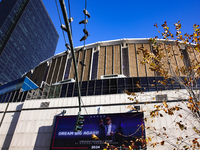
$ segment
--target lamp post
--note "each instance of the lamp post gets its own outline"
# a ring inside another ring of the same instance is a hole
[[[77,67],[77,63],[76,61],[74,49],[72,37],[71,30],[69,24],[69,22],[66,9],[65,5],[64,0],[59,0],[61,7],[61,8],[63,15],[65,23],[66,29],[66,31],[68,35],[69,42],[71,49],[72,57],[74,65],[75,74],[76,82],[78,93],[79,108],[79,112],[81,112],[81,100],[80,89],[78,77]]]

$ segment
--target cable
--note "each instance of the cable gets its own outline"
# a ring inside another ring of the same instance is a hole
[[[71,18],[71,13],[70,4],[70,0],[68,0],[68,4],[69,12],[69,18]],[[72,33],[72,25],[70,21],[71,35]],[[73,38],[73,35],[72,36]]]
[[[85,0],[85,10],[88,10],[86,9],[87,7],[87,0]],[[84,29],[86,29],[86,24],[84,24]],[[84,41],[84,48],[85,46],[85,39]],[[86,19],[86,14],[85,16],[85,21]],[[85,35],[85,34],[84,33],[84,35]]]
[[[85,111],[89,120],[91,125],[92,125],[93,130],[95,131],[95,129],[90,118],[88,113],[86,109],[86,107],[84,107]],[[104,147],[102,143],[103,143],[102,140],[98,139],[100,142],[100,146],[101,144],[102,148]],[[84,104],[82,98],[81,99],[82,105],[84,106]]]
[[[62,23],[59,11],[57,1],[55,0],[56,5],[58,14],[59,16],[60,23],[62,26]],[[66,44],[67,43],[66,40],[65,35],[63,29],[62,31],[65,43]]]

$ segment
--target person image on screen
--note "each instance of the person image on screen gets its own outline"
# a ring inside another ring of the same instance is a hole
[[[116,125],[112,124],[112,121],[110,117],[106,117],[106,124],[103,124],[103,119],[100,120],[100,127],[104,130],[105,134],[105,140],[113,140],[114,142],[115,138],[115,134],[117,129]]]

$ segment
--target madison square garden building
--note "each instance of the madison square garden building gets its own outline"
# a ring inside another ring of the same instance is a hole
[[[156,82],[163,79],[154,72],[148,69],[149,65],[143,65],[140,63],[143,58],[143,53],[137,54],[138,48],[143,47],[149,51],[153,51],[148,39],[121,39],[118,40],[99,42],[91,44],[85,46],[85,50],[81,47],[75,48],[75,55],[77,62],[78,77],[80,82],[80,86],[82,103],[81,104],[82,108],[81,115],[85,115],[85,119],[82,132],[74,132],[76,119],[79,109],[77,89],[75,80],[74,67],[71,54],[64,52],[56,55],[42,62],[36,67],[27,72],[22,79],[16,80],[0,87],[0,112],[1,122],[0,133],[1,137],[0,144],[2,149],[17,149],[21,150],[38,149],[45,150],[49,149],[53,150],[62,149],[103,149],[105,146],[104,141],[108,142],[115,147],[127,149],[130,144],[130,140],[134,142],[135,148],[142,149],[172,149],[170,142],[165,142],[165,145],[160,145],[153,147],[148,145],[144,148],[145,143],[141,141],[137,141],[138,138],[143,139],[150,137],[154,137],[152,142],[162,142],[162,138],[155,136],[155,133],[150,130],[142,130],[142,126],[151,126],[161,130],[164,127],[169,127],[165,134],[172,134],[175,136],[182,134],[175,125],[171,125],[173,121],[177,116],[168,116],[157,118],[150,118],[149,113],[155,106],[163,102],[163,100],[168,101],[170,105],[182,105],[182,100],[186,100],[188,96],[183,86],[177,83],[168,82],[164,87],[160,82]],[[175,54],[173,60],[175,66],[183,65],[185,60],[179,57],[181,52],[177,46],[172,45]],[[138,102],[134,104],[129,98],[128,94],[124,93],[125,90],[136,94]],[[187,53],[188,58],[199,58],[195,52]],[[188,128],[184,133],[188,136],[194,132]],[[91,134],[97,135],[100,140],[95,140],[91,138]],[[112,122],[112,126],[107,129],[109,121]],[[113,133],[108,136],[108,130]],[[183,112],[180,114],[189,116]],[[148,118],[147,122],[144,118]]]

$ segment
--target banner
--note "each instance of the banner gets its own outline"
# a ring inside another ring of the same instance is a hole
[[[69,150],[80,149],[102,149],[106,147],[105,142],[114,148],[124,147],[128,147],[129,145],[134,144],[134,147],[138,148],[143,146],[144,144],[141,139],[145,139],[144,126],[143,117],[143,113],[136,112],[138,113],[115,114],[111,114],[85,115],[85,119],[82,132],[74,132],[75,125],[77,116],[57,116],[55,122],[51,145],[51,150],[58,150],[65,149]],[[94,134],[100,139],[96,140],[92,139],[92,134]]]

